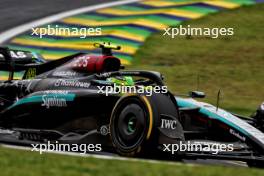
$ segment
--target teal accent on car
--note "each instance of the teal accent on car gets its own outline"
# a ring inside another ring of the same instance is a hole
[[[187,99],[176,97],[177,103],[179,107],[183,107],[188,108],[186,107],[193,108],[199,107],[200,109],[199,111],[200,113],[205,115],[212,119],[216,119],[226,124],[242,133],[247,136],[250,136],[250,134],[246,131],[237,125],[227,120],[220,115],[215,112],[215,113],[209,110],[208,107],[200,106],[196,104],[195,105],[195,100],[191,99]],[[233,118],[235,117],[231,114],[221,109],[219,109],[223,114],[224,115],[229,117],[227,118]],[[216,112],[216,107],[215,107],[211,105],[210,108],[214,108]]]
[[[66,100],[67,101],[73,101],[75,98],[75,94],[43,94],[39,95],[35,95],[27,97],[24,98],[19,100],[9,107],[8,109],[10,109],[23,104],[38,102],[42,102],[43,100],[43,96],[46,96],[48,98],[54,98],[54,97],[58,98],[62,98]]]

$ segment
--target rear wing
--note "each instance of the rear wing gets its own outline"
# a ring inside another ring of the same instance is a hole
[[[17,72],[23,72],[22,75],[23,73],[22,79],[29,79],[33,78],[38,75],[56,68],[57,67],[69,61],[77,56],[78,56],[84,53],[79,53],[62,58],[57,60],[49,61],[44,60],[40,55],[33,52],[24,51],[16,50],[12,50],[7,47],[0,47],[0,72],[3,71],[8,74],[8,79],[9,81],[14,79],[14,73]],[[1,79],[1,74],[0,77]]]
[[[0,63],[7,62],[5,61],[11,60],[15,62],[16,63],[22,64],[39,63],[44,63],[46,62],[42,56],[41,55],[34,52],[18,50],[13,50],[6,47],[0,47]]]
[[[11,53],[10,53],[8,48],[4,47],[0,47],[0,64],[1,68],[0,69],[7,70],[5,69],[9,70],[9,75],[8,80],[12,80],[14,75],[14,62],[12,60]]]
[[[51,61],[48,61],[44,60],[42,56],[36,53],[27,51],[9,49],[8,47],[0,47],[0,79],[1,80],[2,73],[1,72],[4,72],[5,76],[3,77],[8,77],[9,78],[4,80],[9,80],[9,81],[14,79],[14,73],[20,72],[20,78],[23,79],[29,79],[33,78],[38,75],[56,68],[57,67],[65,63],[78,56],[85,54],[86,53],[79,53],[55,60]],[[112,56],[112,50],[120,50],[121,48],[120,46],[109,44],[111,43],[95,43],[94,46],[102,49],[102,55],[105,56]],[[121,69],[125,67],[120,65]]]
[[[15,71],[19,71],[18,65],[25,66],[23,65],[32,64],[41,64],[46,62],[41,55],[38,54],[33,52],[28,51],[16,50],[9,49],[8,47],[0,47],[0,72],[1,70],[0,76],[8,74],[8,80],[13,80]]]

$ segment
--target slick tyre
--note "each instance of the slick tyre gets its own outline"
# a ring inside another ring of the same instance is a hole
[[[157,129],[160,124],[160,114],[165,114],[165,113],[178,118],[178,112],[175,106],[172,101],[168,96],[161,94],[153,94],[152,96],[148,96],[142,95],[135,94],[131,95],[127,95],[120,98],[113,109],[110,121],[110,133],[113,145],[117,153],[121,155],[130,157],[134,156],[147,157],[154,153],[157,149],[158,144]]]

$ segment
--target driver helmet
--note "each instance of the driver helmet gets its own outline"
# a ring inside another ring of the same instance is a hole
[[[107,82],[108,81],[115,84],[119,86],[134,86],[135,84],[133,78],[130,76],[117,76],[115,77],[107,78]]]

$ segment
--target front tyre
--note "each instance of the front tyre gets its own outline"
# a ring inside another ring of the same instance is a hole
[[[132,95],[128,95],[121,97],[114,107],[111,117],[110,122],[110,133],[114,148],[116,149],[117,153],[123,156],[146,156],[154,153],[158,143],[157,130],[160,123],[160,116],[165,113],[178,118],[178,113],[176,107],[168,96],[161,94],[154,94],[151,96],[149,96],[134,94]]]

